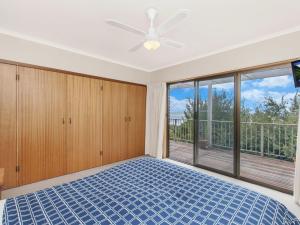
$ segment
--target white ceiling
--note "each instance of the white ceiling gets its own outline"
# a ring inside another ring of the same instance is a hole
[[[152,71],[194,59],[262,40],[277,36],[300,29],[300,0],[294,0],[173,0],[60,0],[0,0],[0,32],[65,49],[129,66],[147,71]],[[180,9],[190,9],[190,16],[177,27],[169,32],[165,36],[187,44],[183,49],[175,49],[163,46],[153,53],[142,48],[136,52],[127,51],[142,39],[138,36],[109,26],[105,23],[105,19],[113,19],[146,31],[148,26],[148,22],[145,15],[145,10],[149,7],[155,7],[160,11],[156,23],[160,23]]]

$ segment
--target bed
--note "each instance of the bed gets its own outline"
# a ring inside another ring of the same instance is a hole
[[[150,225],[159,224],[163,225],[170,224],[184,225],[189,224],[193,225],[200,224],[257,224],[300,225],[300,221],[283,205],[277,201],[263,195],[207,175],[160,160],[149,157],[144,157],[115,166],[91,176],[68,183],[6,200],[4,207],[2,221],[4,225],[17,224],[115,224],[145,224]]]

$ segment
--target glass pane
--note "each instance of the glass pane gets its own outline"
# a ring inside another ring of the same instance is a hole
[[[182,82],[184,83],[179,83],[169,86],[169,137],[169,158],[171,159],[189,164],[193,164],[194,126],[194,94],[195,90],[194,86],[194,82]]]
[[[234,76],[227,76],[229,77],[203,81],[199,81],[199,93],[198,110],[199,114],[198,123],[198,147],[195,158],[197,164],[219,170],[225,172],[233,173],[233,157],[234,117]]]
[[[242,74],[241,79],[241,109],[240,140],[241,155],[240,153],[240,176],[288,190],[293,190],[294,164],[296,145],[298,114],[299,104],[297,98],[297,91],[294,86],[293,79],[290,66],[283,66],[283,67],[251,72]]]

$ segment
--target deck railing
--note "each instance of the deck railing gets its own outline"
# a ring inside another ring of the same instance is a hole
[[[241,151],[251,154],[255,154],[263,156],[272,157],[288,160],[294,160],[296,150],[297,128],[297,124],[271,123],[245,122],[241,122],[240,127],[240,143]],[[201,148],[207,148],[211,147],[225,149],[232,149],[234,144],[234,129],[232,121],[224,121],[212,120],[210,125],[207,120],[198,120],[198,138]],[[181,142],[186,142],[193,143],[194,137],[194,120],[178,119],[170,119],[169,123],[170,125],[170,140]]]

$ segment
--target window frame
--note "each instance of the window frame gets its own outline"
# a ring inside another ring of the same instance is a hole
[[[243,69],[227,72],[203,76],[179,81],[171,82],[167,82],[167,121],[167,142],[166,157],[169,158],[170,144],[169,130],[170,118],[169,108],[170,104],[170,100],[169,96],[170,92],[170,86],[175,84],[189,82],[194,82],[194,87],[195,91],[194,96],[194,106],[198,106],[199,100],[198,92],[199,86],[198,87],[199,81],[211,80],[213,79],[224,78],[230,76],[234,76],[234,120],[233,118],[234,126],[233,149],[233,172],[232,174],[228,172],[206,166],[197,164],[195,160],[197,152],[198,142],[198,135],[194,135],[193,154],[193,166],[210,171],[214,172],[253,184],[265,187],[279,191],[285,193],[292,195],[293,191],[266,183],[245,177],[240,175],[240,113],[241,91],[241,78],[242,74],[249,73],[255,71],[268,70],[286,66],[290,65],[291,62],[296,60],[290,60],[284,62],[267,65],[258,66],[250,68]],[[199,116],[198,107],[194,107],[194,134],[198,134],[198,129],[199,131],[197,120]]]

